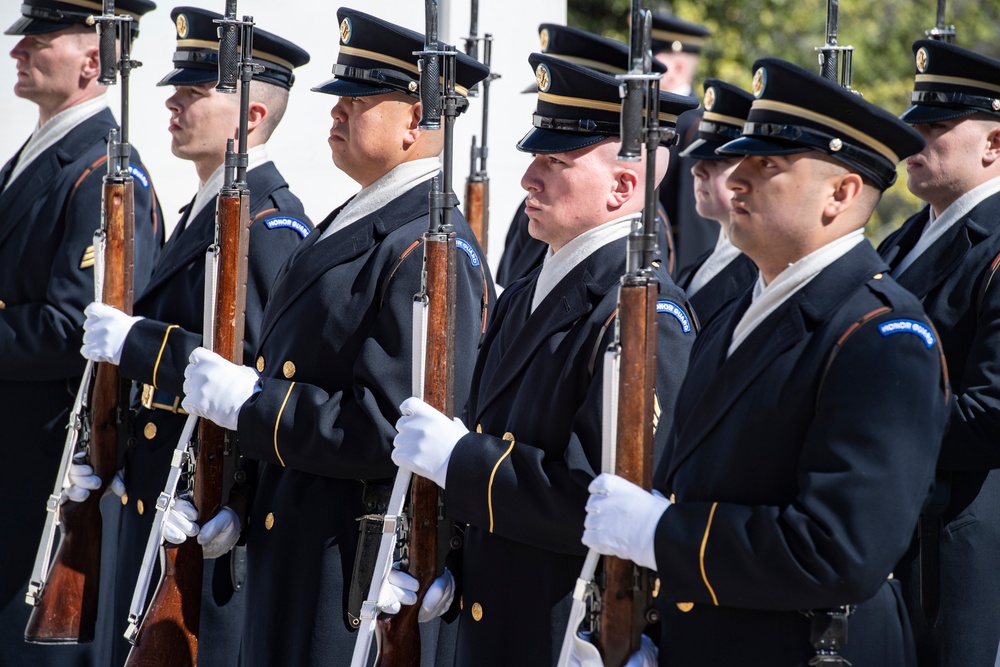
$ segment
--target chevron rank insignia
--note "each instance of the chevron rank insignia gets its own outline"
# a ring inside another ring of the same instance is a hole
[[[94,246],[90,245],[85,251],[82,256],[79,269],[83,269],[93,267],[95,262],[95,255]]]

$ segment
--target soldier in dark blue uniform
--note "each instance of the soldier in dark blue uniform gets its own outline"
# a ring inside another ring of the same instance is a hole
[[[601,467],[603,354],[613,339],[620,281],[626,266],[626,237],[645,200],[645,164],[618,161],[621,98],[617,79],[546,54],[532,54],[529,60],[536,73],[539,93],[533,128],[517,146],[535,157],[522,179],[532,234],[552,248],[541,268],[503,291],[476,365],[466,423],[474,432],[451,425],[451,421],[414,397],[405,403],[392,460],[444,488],[446,512],[467,525],[459,581],[462,594],[457,665],[541,665],[555,662],[568,619],[572,592],[586,553],[580,542],[588,482]],[[659,336],[656,398],[665,418],[671,412],[695,336],[694,322],[681,290],[674,283],[659,265]],[[673,128],[678,114],[697,105],[697,100],[662,92],[659,107],[662,127]],[[663,145],[656,156],[659,178],[666,171],[667,148]]]
[[[677,283],[685,292],[700,322],[704,324],[728,302],[745,291],[756,280],[757,270],[753,262],[730,243],[728,231],[730,222],[731,194],[727,186],[727,179],[740,161],[738,156],[716,154],[716,149],[740,135],[753,99],[750,94],[735,86],[717,79],[707,79],[704,85],[703,113],[695,139],[682,149],[679,157],[697,160],[691,170],[694,180],[694,196],[699,215],[720,224],[718,239],[714,248],[706,252],[678,274]]]
[[[908,189],[929,205],[905,223],[878,248],[892,268],[892,275],[921,301],[941,337],[953,390],[949,426],[944,436],[933,498],[924,510],[911,548],[897,569],[915,632],[920,667],[991,665],[1000,636],[1000,583],[994,570],[1000,553],[1000,460],[1000,298],[995,278],[1000,250],[1000,62],[944,42],[923,39],[913,45],[917,70],[911,106],[900,116],[925,138],[926,149],[907,160]]]
[[[784,61],[768,58],[755,62],[754,101],[741,137],[722,147],[720,153],[746,156],[728,180],[735,195],[730,237],[761,269],[755,288],[723,309],[700,333],[679,398],[667,453],[653,480],[664,496],[655,496],[613,475],[601,475],[590,487],[584,543],[602,553],[620,556],[659,571],[660,664],[801,667],[808,665],[914,665],[912,637],[893,568],[905,549],[929,489],[947,415],[947,396],[938,336],[917,300],[887,275],[888,268],[863,237],[863,228],[884,189],[893,184],[899,159],[918,152],[924,143],[913,129],[845,88]]]
[[[0,170],[0,392],[5,464],[15,472],[3,487],[5,545],[0,560],[0,665],[103,664],[91,647],[26,646],[23,637],[30,608],[23,601],[45,514],[45,502],[53,487],[65,438],[66,424],[85,364],[79,356],[84,307],[94,299],[94,233],[100,225],[109,131],[118,127],[105,98],[105,88],[96,84],[99,72],[98,37],[94,28],[86,25],[87,17],[100,11],[100,4],[67,0],[24,0],[18,20],[5,32],[20,38],[11,51],[19,72],[13,93],[38,105],[39,124],[20,150]],[[136,152],[131,161],[135,197],[135,290],[140,290],[147,281],[164,232],[152,183]],[[116,11],[137,18],[156,7],[146,0],[124,0],[116,4]]]
[[[628,46],[621,42],[589,33],[572,27],[544,23],[539,26],[541,52],[609,75],[624,74],[630,65]],[[508,227],[504,247],[496,273],[497,284],[505,287],[526,276],[542,264],[549,249],[548,244],[531,236],[528,231],[529,221],[522,204]],[[662,206],[658,210],[658,235],[657,239],[664,265],[671,271],[673,266],[673,234]],[[663,72],[666,68],[660,63],[654,61],[652,71]],[[523,92],[537,92],[535,83]]]
[[[158,85],[175,86],[176,92],[167,100],[174,155],[194,162],[202,185],[192,202],[186,206],[157,263],[150,282],[135,303],[133,318],[112,308],[96,304],[88,307],[84,353],[90,359],[118,363],[124,376],[135,380],[141,404],[135,422],[135,436],[125,458],[123,512],[116,582],[107,582],[108,595],[116,599],[114,635],[104,639],[115,644],[115,664],[122,664],[129,648],[122,636],[156,506],[156,498],[164,488],[174,450],[186,417],[179,406],[186,363],[190,352],[202,343],[206,250],[214,241],[216,197],[222,185],[226,139],[235,136],[239,123],[239,95],[227,95],[214,90],[218,77],[217,13],[193,7],[179,7],[170,12],[178,34],[173,70]],[[266,153],[266,143],[283,115],[294,78],[293,69],[309,61],[308,53],[284,39],[255,27],[253,59],[265,68],[250,84],[248,184],[251,216],[245,324],[245,359],[252,360],[269,288],[282,264],[312,228],[299,201]],[[243,596],[234,591],[230,575],[231,559],[243,555],[240,550],[207,563],[201,616],[200,665],[235,665],[239,650]]]
[[[355,10],[338,10],[340,47],[333,79],[314,90],[340,96],[333,108],[329,142],[335,164],[363,187],[359,193],[330,214],[282,268],[271,290],[253,360],[258,371],[249,373],[202,349],[196,350],[186,371],[184,408],[237,431],[243,456],[259,461],[259,475],[244,530],[248,553],[247,603],[240,663],[246,666],[296,665],[301,667],[349,664],[355,641],[347,601],[359,532],[357,518],[372,511],[364,503],[397,472],[389,456],[399,404],[411,393],[413,296],[420,290],[423,262],[422,237],[428,226],[428,200],[432,178],[439,175],[443,133],[420,130],[419,78],[415,51],[422,51],[424,36]],[[456,407],[465,406],[475,356],[494,289],[479,246],[458,210],[451,217],[460,238],[457,270]],[[488,74],[487,68],[460,53],[457,65],[457,90],[462,93]],[[443,647],[421,644],[430,656]]]
[[[699,215],[693,193],[693,179],[691,170],[695,161],[679,155],[680,148],[691,142],[698,128],[701,110],[693,110],[679,117],[676,129],[680,142],[671,149],[670,165],[660,188],[660,198],[674,234],[675,259],[673,271],[675,275],[713,247],[716,241],[718,228],[715,222]],[[653,59],[666,66],[666,74],[661,82],[661,89],[681,95],[694,95],[693,83],[701,52],[711,33],[705,26],[668,14],[653,12]]]

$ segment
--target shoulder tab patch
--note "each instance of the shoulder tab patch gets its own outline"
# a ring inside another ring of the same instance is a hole
[[[297,219],[289,217],[279,217],[265,220],[264,224],[268,229],[283,228],[289,228],[300,234],[303,238],[307,237],[310,232],[309,226]]]
[[[931,328],[923,323],[918,321],[907,319],[898,319],[885,322],[879,325],[878,329],[882,336],[887,336],[898,333],[910,333],[916,335],[922,339],[926,348],[931,349],[937,341]]]
[[[469,256],[472,267],[476,267],[480,266],[480,260],[478,254],[471,244],[461,238],[456,238],[456,247],[464,251]]]
[[[687,334],[691,332],[692,326],[690,319],[684,309],[673,302],[667,301],[658,301],[656,307],[657,313],[666,313],[671,315],[679,321],[683,333]]]
[[[144,173],[142,169],[133,164],[129,163],[129,172],[133,179],[141,184],[144,189],[148,188],[150,184],[148,176]]]

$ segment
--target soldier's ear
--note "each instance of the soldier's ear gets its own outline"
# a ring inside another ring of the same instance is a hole
[[[100,64],[99,49],[95,41],[94,46],[87,46],[84,50],[81,61],[80,79],[85,82],[96,80],[100,73]]]
[[[617,208],[623,205],[634,197],[638,193],[639,177],[637,172],[631,168],[618,166],[616,164],[615,173],[615,182],[613,190],[609,195],[611,201],[614,207]]]
[[[1000,122],[990,122],[986,138],[986,144],[983,156],[984,164],[988,166],[1000,162]]]
[[[834,218],[844,213],[856,203],[864,188],[864,178],[855,172],[846,172],[832,180],[833,190],[824,207],[824,217]]]

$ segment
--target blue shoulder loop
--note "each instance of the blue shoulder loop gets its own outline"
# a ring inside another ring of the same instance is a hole
[[[456,238],[456,247],[464,251],[469,256],[471,264],[474,268],[480,266],[480,260],[478,254],[471,244],[461,238]]]
[[[276,218],[271,218],[264,221],[265,226],[269,229],[282,228],[289,228],[299,233],[303,238],[307,237],[310,232],[309,226],[297,219],[289,217],[280,217]]]
[[[905,319],[897,319],[885,322],[879,325],[878,329],[883,337],[898,333],[910,333],[916,335],[922,339],[926,348],[931,349],[937,341],[930,327],[923,323],[915,320]]]
[[[666,313],[671,315],[679,321],[683,333],[686,334],[690,333],[692,329],[691,321],[684,309],[671,301],[658,301],[656,309],[658,313]]]
[[[135,165],[130,163],[129,166],[129,171],[134,180],[139,182],[145,190],[148,188],[150,183],[148,176],[144,173],[142,169]]]

